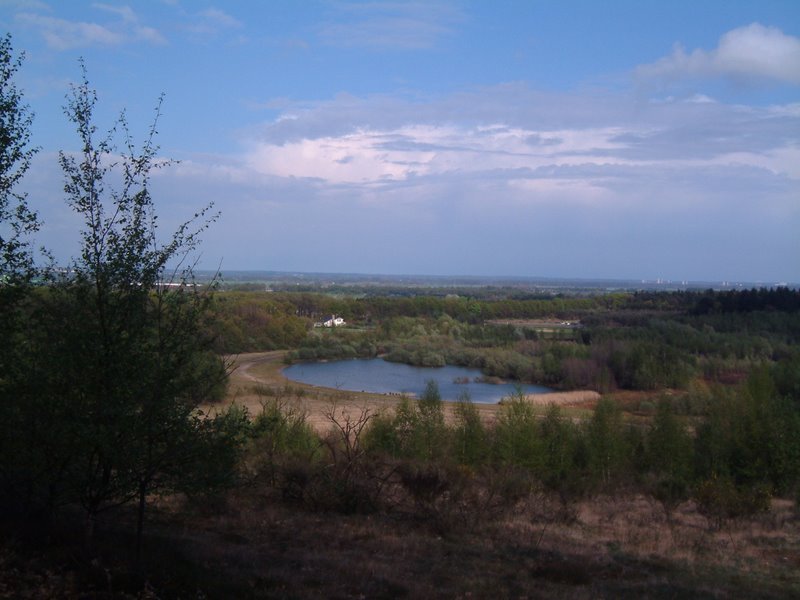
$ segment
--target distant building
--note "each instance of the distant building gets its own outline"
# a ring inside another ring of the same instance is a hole
[[[346,324],[345,319],[332,315],[326,319],[322,320],[321,322],[315,323],[314,327],[338,327]]]

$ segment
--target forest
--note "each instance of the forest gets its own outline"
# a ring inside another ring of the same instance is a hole
[[[420,287],[402,290],[255,290],[197,280],[193,259],[204,232],[217,219],[213,206],[205,207],[164,237],[151,190],[152,170],[164,167],[155,138],[161,102],[142,145],[134,145],[124,114],[104,133],[94,122],[97,99],[85,73],[67,96],[66,117],[77,133],[81,152],[60,154],[66,204],[81,218],[80,255],[61,266],[34,245],[40,224],[33,199],[18,190],[36,151],[30,144],[33,119],[14,81],[22,62],[6,36],[0,43],[0,394],[4,412],[0,424],[0,596],[88,598],[272,597],[622,597],[786,597],[800,592],[800,290],[788,287],[670,292],[624,291],[571,294],[514,288]],[[374,356],[420,366],[462,365],[478,368],[488,377],[544,384],[563,391],[592,390],[600,399],[576,405],[537,404],[518,393],[487,409],[469,402],[444,403],[434,383],[421,396],[368,404],[347,393],[293,386],[278,375],[282,363]],[[241,355],[275,361],[272,378],[237,369]],[[338,328],[314,327],[328,315],[342,316],[348,324]],[[238,400],[255,397],[254,411]]]

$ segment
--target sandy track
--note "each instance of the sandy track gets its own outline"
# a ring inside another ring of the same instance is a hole
[[[278,360],[282,361],[285,351],[270,352],[242,354],[236,356],[232,359],[234,368],[233,375],[243,380],[255,383],[266,383],[263,375],[256,375],[251,372],[254,366],[269,364],[273,363]]]

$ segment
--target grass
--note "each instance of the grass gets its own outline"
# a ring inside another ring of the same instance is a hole
[[[82,556],[82,569],[72,568],[82,550],[70,548],[62,531],[58,553],[24,560],[6,543],[0,560],[0,597],[21,597],[25,590],[8,586],[17,583],[54,597],[352,598],[521,598],[782,598],[800,595],[800,522],[792,504],[778,501],[770,514],[726,525],[725,530],[711,531],[689,503],[682,505],[669,525],[656,505],[643,496],[601,497],[579,503],[576,521],[553,520],[555,499],[532,494],[502,519],[480,521],[442,536],[406,512],[351,515],[308,511],[281,502],[255,488],[243,488],[229,495],[223,504],[172,498],[161,502],[151,521],[145,547],[148,564],[147,580],[133,578],[124,569],[124,551],[133,542],[127,532],[128,517],[123,512],[102,523],[92,555]]]

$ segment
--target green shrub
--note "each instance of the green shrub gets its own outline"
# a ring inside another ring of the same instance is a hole
[[[274,484],[290,470],[290,466],[307,462],[312,463],[321,456],[321,442],[315,431],[307,422],[305,413],[275,399],[263,403],[262,410],[253,421],[251,428],[250,468],[257,477],[266,479],[269,483]]]
[[[652,401],[644,400],[639,403],[638,412],[648,415],[650,415],[654,413],[656,409],[655,405]]]
[[[588,453],[589,469],[592,480],[597,484],[606,487],[624,475],[630,460],[630,448],[625,437],[620,410],[615,401],[605,396],[598,403],[590,421],[586,425],[586,440]]]
[[[471,401],[468,394],[464,394],[459,400],[455,407],[456,422],[453,429],[453,449],[459,463],[466,465],[475,466],[483,464],[487,461],[490,451],[488,433],[475,406]]]
[[[494,432],[494,455],[500,464],[522,467],[535,472],[540,469],[543,459],[543,449],[539,435],[535,411],[533,406],[519,393],[503,399],[502,404],[498,412]]]
[[[699,484],[694,493],[694,499],[697,505],[698,511],[708,519],[711,526],[718,529],[728,520],[745,517],[769,510],[771,497],[769,490],[766,486],[760,485],[752,487],[737,487],[729,477],[712,477]]]

